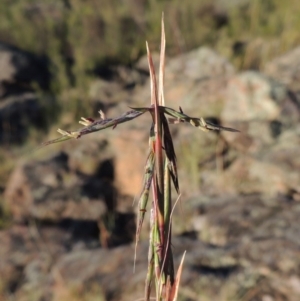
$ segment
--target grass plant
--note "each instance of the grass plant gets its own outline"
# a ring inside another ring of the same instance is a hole
[[[145,169],[143,185],[138,204],[139,208],[139,214],[137,223],[136,238],[136,249],[137,249],[141,230],[146,212],[150,210],[150,227],[148,261],[148,270],[146,276],[144,301],[150,300],[152,286],[155,286],[155,300],[177,301],[179,284],[182,271],[184,255],[184,253],[176,274],[175,271],[171,246],[172,218],[172,213],[175,206],[172,202],[171,189],[172,183],[178,195],[177,201],[180,197],[180,192],[175,151],[172,138],[169,127],[169,124],[189,123],[193,126],[205,131],[216,130],[225,130],[233,132],[237,132],[237,130],[216,125],[206,122],[203,118],[191,117],[185,114],[181,108],[177,111],[165,105],[164,93],[165,43],[165,37],[164,22],[162,17],[162,28],[161,33],[159,79],[157,80],[150,49],[147,42],[146,45],[150,74],[151,104],[147,107],[132,108],[120,116],[115,118],[107,118],[104,113],[100,110],[100,119],[96,120],[82,117],[79,123],[85,126],[81,129],[73,131],[67,131],[60,129],[57,130],[62,136],[56,139],[48,141],[41,145],[44,146],[72,139],[78,139],[84,135],[99,131],[111,127],[114,129],[121,124],[137,118],[145,113],[149,113],[152,117],[152,123],[149,130],[149,147]],[[151,208],[147,210],[150,191],[152,191],[152,197]]]

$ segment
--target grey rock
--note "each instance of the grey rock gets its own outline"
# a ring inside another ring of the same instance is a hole
[[[300,111],[297,105],[285,86],[266,76],[254,71],[248,71],[237,75],[231,79],[228,85],[225,105],[221,115],[221,119],[224,124],[239,129],[241,133],[234,135],[224,132],[222,134],[229,144],[244,152],[255,153],[262,149],[275,143],[277,139],[283,131],[293,126],[299,119],[300,115]]]
[[[228,62],[228,60],[221,56],[216,52],[211,49],[204,47],[200,47],[200,48],[174,58],[170,60],[166,66],[166,78],[187,78],[191,80],[198,80],[198,81],[227,76],[235,73],[234,67]]]
[[[211,49],[205,47],[201,47],[188,53],[170,59],[166,58],[165,81],[165,96],[166,105],[175,109],[181,106],[186,113],[196,117],[197,115],[202,116],[213,116],[218,117],[222,109],[227,83],[229,79],[235,72],[234,68],[227,60]],[[144,106],[150,99],[149,80],[144,86],[138,87],[133,92],[132,101],[137,104]]]
[[[16,169],[12,175],[5,191],[5,199],[6,205],[16,220],[26,220],[29,218],[35,218],[45,220],[59,221],[63,218],[76,218],[96,220],[106,212],[106,207],[103,200],[103,196],[107,194],[109,187],[113,188],[104,180],[99,179],[95,180],[91,177],[81,177],[75,173],[69,170],[68,161],[68,154],[62,153],[50,159],[41,162],[24,165]],[[92,182],[97,180],[97,192],[93,191],[96,187]]]
[[[299,86],[300,72],[300,47],[296,47],[296,48],[280,56],[269,62],[265,65],[264,72],[278,81],[284,84],[292,90],[299,91],[300,85]]]
[[[0,128],[0,144],[21,143],[26,139],[30,127],[40,128],[44,131],[47,126],[46,113],[46,108],[56,106],[53,97],[44,97],[41,99],[33,92],[38,87],[43,90],[49,90],[51,75],[48,68],[49,63],[46,58],[42,58],[13,46],[0,42],[0,117],[1,121]]]
[[[38,83],[42,89],[47,89],[49,84],[50,78],[50,74],[48,70],[47,61],[34,55],[30,53],[4,43],[0,43],[0,85],[4,83],[17,85],[29,85],[34,82]]]
[[[247,71],[236,76],[231,79],[228,85],[227,100],[222,113],[222,118],[224,122],[242,120],[242,121],[257,120],[272,120],[278,118],[280,111],[280,103],[282,103],[286,96],[286,91],[285,87],[269,79],[260,73],[252,71]]]
[[[8,96],[0,100],[0,144],[21,143],[25,140],[31,127],[40,128],[38,129],[45,130],[47,127],[47,122],[45,118],[46,112],[46,106],[42,105],[41,101],[34,92],[26,92],[19,95],[14,95]],[[54,105],[54,99],[50,98],[43,100],[50,105]]]

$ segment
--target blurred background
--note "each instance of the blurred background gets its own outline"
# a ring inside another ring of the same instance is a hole
[[[149,227],[146,220],[137,254],[136,273],[132,274],[137,206],[133,201],[140,194],[147,151],[150,117],[145,116],[120,126],[74,140],[37,149],[42,142],[59,137],[56,129],[75,130],[81,117],[98,118],[100,109],[109,117],[116,117],[129,110],[129,106],[144,106],[150,104],[150,88],[145,43],[147,39],[157,67],[160,43],[161,13],[164,12],[167,50],[165,85],[166,105],[175,109],[181,106],[184,112],[194,117],[204,117],[213,123],[240,129],[240,133],[205,133],[183,124],[171,126],[178,159],[181,201],[175,211],[173,250],[176,264],[185,249],[187,254],[179,300],[260,301],[300,301],[300,183],[300,30],[300,2],[296,0],[184,0],[42,0],[1,0],[0,6],[0,300],[87,300],[141,300],[147,264],[147,238]]]

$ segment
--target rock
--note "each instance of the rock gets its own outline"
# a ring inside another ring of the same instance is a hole
[[[239,269],[232,274],[226,282],[226,288],[233,293],[237,288],[231,286],[232,277],[243,277],[242,282],[238,281],[240,288],[248,283],[252,277],[253,283],[247,290],[251,291],[254,286],[260,292],[259,294],[263,293],[264,284],[258,285],[257,279],[263,278],[266,284],[273,288],[270,292],[276,301],[276,296],[282,294],[291,300],[297,300],[298,289],[294,286],[290,296],[288,290],[292,288],[291,281],[297,274],[295,265],[300,259],[298,250],[300,242],[297,235],[299,228],[299,224],[297,221],[300,208],[298,201],[287,200],[280,197],[276,198],[261,198],[260,194],[247,195],[249,196],[226,197],[222,196],[217,198],[202,199],[199,203],[201,214],[197,214],[198,210],[194,207],[193,212],[195,222],[199,227],[199,223],[196,220],[205,218],[205,223],[200,223],[200,228],[198,228],[200,239],[209,244],[215,246],[215,250],[228,250],[226,254],[222,253],[223,261],[227,257],[232,258],[228,261],[239,265]],[[286,281],[282,282],[276,282],[283,277]]]
[[[230,146],[236,149],[235,157],[229,159],[225,164],[227,168],[221,176],[216,176],[208,172],[204,186],[208,187],[214,183],[220,191],[225,190],[229,193],[260,193],[274,196],[278,194],[289,195],[290,191],[299,191],[298,183],[300,179],[295,169],[298,165],[297,152],[294,143],[299,140],[299,129],[297,125],[299,118],[299,109],[284,86],[256,72],[245,72],[232,78],[228,87],[228,98],[221,116],[223,123],[239,130],[242,132],[233,135],[223,131],[222,135]],[[224,157],[225,163],[226,157],[230,158],[230,152]]]
[[[6,84],[7,85],[14,85],[16,89],[20,86],[29,85],[34,82],[38,84],[43,89],[48,89],[49,86],[50,76],[46,60],[38,57],[30,53],[17,48],[6,44],[1,42],[0,45],[0,85]]]
[[[105,194],[107,194],[110,186],[107,181],[99,179],[98,184],[97,191],[91,185],[91,177],[87,177],[81,176],[69,170],[68,161],[68,154],[62,153],[50,159],[40,162],[35,162],[19,166],[12,175],[7,185],[4,195],[6,206],[16,220],[26,220],[29,218],[35,218],[43,220],[47,220],[58,221],[63,218],[75,218],[96,220],[106,211],[103,198],[101,202],[101,196],[105,198]]]
[[[187,251],[181,282],[180,291],[184,294],[186,287],[195,294],[201,289],[202,295],[209,299],[228,300],[228,295],[233,296],[242,291],[251,292],[255,289],[256,297],[266,296],[265,286],[272,288],[267,292],[276,299],[278,294],[283,294],[287,300],[296,301],[298,294],[298,272],[297,267],[300,261],[299,252],[300,241],[298,237],[299,229],[298,217],[300,208],[298,202],[285,200],[280,198],[262,198],[258,195],[211,198],[201,198],[190,207],[195,219],[199,212],[207,221],[197,230],[200,240],[181,236],[173,237],[172,245],[176,269],[184,251]],[[39,299],[60,300],[69,296],[73,300],[81,299],[85,296],[102,296],[110,300],[131,300],[139,298],[143,295],[147,263],[148,241],[141,242],[138,249],[135,273],[132,273],[134,254],[134,245],[129,244],[109,249],[100,248],[96,236],[86,237],[93,231],[82,223],[74,232],[74,224],[59,224],[40,224],[25,226],[16,226],[0,232],[0,242],[3,247],[0,250],[0,273],[6,273],[5,284],[6,293],[13,292],[17,300],[31,300],[35,295]],[[189,217],[185,215],[184,219],[187,225]],[[189,207],[189,199],[184,205]],[[225,288],[218,291],[217,287]],[[198,212],[197,206],[201,207]]]
[[[166,80],[170,80],[176,78],[187,78],[191,80],[198,80],[198,81],[221,77],[225,76],[229,76],[233,75],[235,71],[233,66],[224,58],[214,51],[208,48],[204,47],[200,47],[200,48],[174,58],[169,61],[166,66]]]
[[[216,246],[214,242],[215,238],[212,234],[217,233],[216,228],[223,231],[219,231],[222,235],[222,246],[228,246],[238,242],[242,245],[249,246],[250,241],[255,240],[266,239],[275,244],[278,239],[283,239],[288,241],[296,247],[300,242],[296,234],[298,230],[299,226],[296,221],[298,212],[300,209],[298,202],[293,201],[289,201],[281,197],[273,198],[263,198],[258,194],[254,194],[236,197],[217,197],[208,201],[200,202],[201,206],[201,216],[206,217],[206,223],[201,226],[199,233],[202,240],[203,237],[205,241]],[[258,260],[262,261],[265,259],[257,255]],[[256,246],[251,246],[249,250],[255,250]],[[199,215],[194,213],[196,219]],[[293,252],[293,248],[290,250]]]
[[[165,97],[166,105],[175,109],[181,106],[186,113],[196,117],[197,115],[202,116],[206,116],[218,117],[221,111],[223,104],[225,91],[228,79],[235,73],[234,67],[225,59],[209,48],[202,47],[183,55],[170,59],[166,58],[165,81]],[[133,94],[133,100],[136,104],[144,106],[150,99],[150,82],[142,87],[138,87]]]
[[[90,135],[86,135],[78,139],[70,140],[64,143],[56,144],[56,149],[54,145],[41,149],[39,154],[39,158],[46,158],[52,156],[58,152],[62,152],[68,155],[68,166],[71,172],[77,172],[84,175],[92,176],[96,174],[103,176],[103,170],[102,163],[107,164],[108,171],[105,168],[106,175],[104,176],[113,181],[115,174],[113,170],[113,150],[110,145],[109,140],[110,136],[103,131]],[[50,139],[54,139],[58,137],[56,130]],[[75,121],[72,127],[72,129],[76,127]],[[109,169],[109,162],[111,162],[111,165]]]
[[[236,231],[231,234],[235,242],[225,247],[208,245],[200,241],[182,237],[174,237],[172,245],[174,254],[176,269],[183,253],[187,250],[180,287],[182,294],[188,289],[189,294],[197,295],[199,288],[206,299],[228,300],[228,296],[234,296],[240,293],[247,294],[254,291],[256,296],[260,298],[266,295],[265,287],[271,287],[266,292],[275,299],[280,293],[288,300],[294,301],[298,293],[297,283],[298,279],[295,265],[299,260],[296,246],[292,247],[288,258],[285,256],[286,245],[291,243],[288,237],[284,244],[277,240],[271,240],[267,238],[256,238],[252,236],[250,226],[247,230],[248,239],[244,241],[238,241],[238,235],[245,230],[245,226],[241,228],[242,232],[236,226],[234,216],[230,214],[229,218]],[[135,266],[135,272],[131,273],[134,262],[134,245],[126,245],[108,250],[97,247],[91,249],[84,247],[75,249],[71,252],[65,251],[58,253],[53,257],[51,267],[46,268],[49,258],[45,257],[46,253],[40,251],[27,264],[22,270],[19,278],[24,277],[14,293],[16,297],[26,296],[30,300],[30,296],[35,293],[48,300],[60,300],[68,296],[73,300],[81,299],[89,294],[89,298],[101,295],[108,300],[134,300],[142,297],[144,290],[144,279],[146,274],[147,262],[147,255],[148,242],[141,242],[138,249],[138,255]],[[254,222],[264,217],[267,212],[257,216],[249,210],[246,220]],[[289,257],[294,263],[294,269],[290,266]],[[237,205],[232,202],[231,211]],[[220,209],[214,202],[214,210]],[[278,272],[278,268],[284,277],[282,279]],[[247,201],[255,201],[249,199],[241,204],[246,205]],[[240,211],[236,208],[235,214]],[[224,206],[222,210],[228,211]],[[223,288],[219,291],[217,287]],[[270,208],[271,212],[276,212]]]
[[[299,163],[298,156],[298,151],[295,146],[286,145],[282,145],[282,148],[277,147],[273,147],[257,153],[255,157],[247,155],[239,155],[224,171],[217,174],[211,171],[206,171],[202,173],[203,179],[202,186],[202,190],[210,194],[218,195],[219,193],[240,194],[244,194],[259,193],[270,196],[283,195],[297,199],[300,189],[299,182],[300,180],[298,170]]]
[[[135,68],[141,72],[142,72],[149,75],[149,71],[148,58],[146,54],[139,59],[135,65]],[[160,60],[159,62],[160,57],[159,53],[155,52],[154,52],[150,54],[152,54],[152,58],[155,69],[155,70],[159,70],[159,66]]]
[[[0,275],[5,275],[5,277],[1,277],[1,286],[3,290],[0,292],[12,293],[17,292],[23,284],[24,278],[24,271],[30,279],[36,281],[36,277],[33,273],[29,271],[34,262],[41,256],[44,260],[41,264],[44,266],[43,271],[43,278],[48,273],[48,269],[57,255],[63,253],[66,249],[70,240],[70,236],[64,231],[58,228],[46,227],[39,229],[35,226],[14,225],[9,229],[0,231],[0,241],[1,245],[0,254]]]
[[[222,113],[222,118],[225,122],[243,120],[241,121],[260,120],[273,120],[279,117],[280,111],[280,105],[286,96],[286,91],[285,87],[269,79],[260,73],[252,71],[248,71],[237,75],[231,79],[228,85],[227,96],[227,100]]]
[[[106,114],[111,114],[111,109],[117,107],[122,102],[127,102],[128,97],[128,93],[124,89],[121,84],[116,81],[115,82],[102,80],[103,79],[97,79],[90,85],[89,95],[92,101],[94,115],[98,117],[99,115],[98,111],[101,110]]]
[[[272,145],[284,130],[294,125],[300,119],[300,110],[291,98],[289,93],[283,85],[257,72],[249,71],[233,77],[228,84],[227,97],[224,108],[221,115],[221,119],[223,123],[229,126],[240,130],[241,132],[237,134],[233,134],[228,132],[222,132],[223,136],[230,145],[244,152],[253,153],[257,152],[264,147]]]
[[[33,92],[36,88],[36,84],[41,90],[48,90],[50,83],[50,73],[48,67],[49,64],[45,58],[40,58],[35,55],[4,43],[0,42],[0,117],[1,121],[0,128],[0,144],[21,143],[26,139],[30,127],[35,127],[44,130],[47,126],[47,120],[45,116],[47,107],[56,105],[54,99],[51,97],[41,99]]]
[[[147,158],[148,148],[149,130],[145,129],[122,127],[120,127],[114,134],[114,136],[111,140],[112,149],[114,149],[116,154],[114,164],[116,175],[116,186],[121,194],[136,196],[141,192],[144,170]]]
[[[45,118],[46,111],[45,107],[37,97],[35,93],[27,92],[22,94],[14,96],[9,96],[0,100],[0,117],[1,121],[0,128],[0,144],[21,143],[25,140],[31,127],[38,128],[42,130],[45,130],[47,126],[47,122]],[[54,99],[48,99],[48,101],[54,105]]]
[[[300,89],[299,78],[300,80],[300,47],[296,47],[296,48],[286,53],[281,56],[276,58],[269,62],[265,65],[264,72],[278,81],[286,85],[293,91],[299,91]]]

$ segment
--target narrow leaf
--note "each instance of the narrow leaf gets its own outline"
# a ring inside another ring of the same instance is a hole
[[[175,301],[177,300],[179,287],[181,277],[182,273],[184,260],[186,254],[186,250],[183,255],[178,269],[174,283],[172,287],[172,290],[170,294],[169,299],[168,301]]]
[[[38,147],[38,149],[48,145],[61,142],[66,141],[72,139],[72,137],[65,135],[63,136],[62,136],[52,140],[44,142]]]
[[[176,161],[176,156],[172,139],[167,120],[163,113],[162,115],[161,113],[161,117],[164,133],[163,137],[164,141],[164,146],[166,154],[167,157],[169,161],[170,171],[173,182],[177,193],[181,193],[179,191],[179,186]]]
[[[154,154],[152,150],[150,150],[147,161],[145,169],[144,180],[143,189],[139,199],[138,225],[136,233],[136,245],[138,242],[140,233],[144,219],[144,218],[146,211],[147,204],[149,196],[150,188],[152,180],[154,169]]]
[[[166,42],[165,37],[164,18],[164,15],[162,12],[161,27],[161,44],[160,57],[159,76],[159,92],[158,90],[159,96],[159,105],[163,106],[165,105],[164,94],[164,79],[165,59],[165,46]]]
[[[155,220],[154,222],[155,217],[154,216],[155,214],[153,209],[151,209],[150,216],[150,233],[149,242],[148,261],[148,266],[146,278],[145,283],[145,301],[149,301],[150,300],[151,286],[154,275],[154,255],[155,251],[154,248],[154,244]]]
[[[148,44],[146,44],[148,61],[150,73],[151,100],[151,104],[153,105],[154,109],[154,114],[152,113],[152,117],[154,122],[155,128],[154,133],[155,131],[155,170],[156,188],[155,192],[157,196],[156,199],[158,200],[157,204],[157,218],[159,226],[161,244],[163,245],[163,200],[163,162],[162,139],[162,126],[160,118],[160,112],[159,108],[158,99],[156,79],[154,66],[152,58],[151,53],[148,47]],[[162,252],[159,253],[162,255]]]

